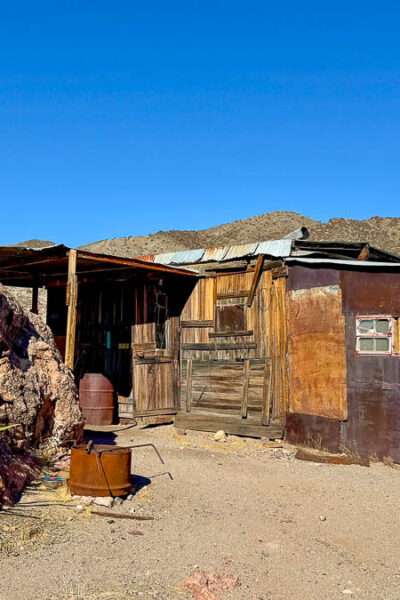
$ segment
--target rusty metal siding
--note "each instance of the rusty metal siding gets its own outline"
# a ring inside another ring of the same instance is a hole
[[[288,414],[286,422],[286,438],[290,443],[309,446],[315,448],[322,449],[331,452],[341,452],[341,428],[342,424],[339,420],[325,418],[312,415],[298,414]]]
[[[389,315],[400,314],[400,275],[392,273],[376,273],[342,272],[343,303],[346,322],[346,350],[348,370],[347,379],[349,410],[348,420],[343,431],[342,445],[357,455],[374,457],[381,459],[387,456],[400,463],[400,405],[399,401],[400,383],[400,357],[387,355],[360,355],[355,351],[356,329],[356,315],[361,313],[366,314],[380,313]]]
[[[288,290],[305,289],[329,285],[340,285],[340,270],[329,268],[313,268],[296,265],[290,265],[288,272],[288,280],[287,282]]]
[[[289,370],[289,402],[290,412],[307,414],[344,420],[347,416],[345,336],[344,319],[342,313],[342,302],[340,285],[315,287],[303,290],[292,290],[288,296],[288,348]]]
[[[287,437],[290,442],[322,448],[332,451],[349,451],[361,457],[369,457],[381,459],[388,457],[400,463],[400,355],[361,355],[356,352],[356,315],[364,314],[400,315],[400,274],[389,272],[384,273],[353,271],[346,269],[315,269],[295,266],[289,268],[289,290],[312,287],[323,282],[332,283],[340,279],[342,292],[342,306],[345,323],[345,344],[347,375],[346,379],[348,415],[347,419],[343,421],[303,414],[299,411],[289,414],[287,420]]]
[[[342,270],[341,275],[342,286],[343,292],[344,312],[350,314],[380,314],[378,313],[393,315],[400,314],[400,273],[392,272],[381,273],[361,271],[348,271]]]

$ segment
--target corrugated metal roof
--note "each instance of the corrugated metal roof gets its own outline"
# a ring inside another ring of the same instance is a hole
[[[224,260],[231,260],[251,255],[253,255],[258,245],[257,243],[251,243],[249,244],[243,244],[230,246],[227,251],[224,257]]]
[[[199,262],[202,258],[204,254],[204,249],[195,249],[193,250],[188,250],[178,251],[173,255],[171,260],[171,264],[191,264]]]
[[[214,261],[218,262],[223,260],[226,254],[229,249],[229,247],[225,246],[226,247],[206,248],[201,262],[209,262]]]
[[[254,254],[264,254],[272,256],[278,258],[282,258],[290,256],[292,247],[292,240],[288,239],[283,239],[281,240],[276,240],[260,242],[258,245]]]
[[[161,264],[170,264],[173,257],[176,253],[177,252],[169,252],[167,253],[162,253],[154,255],[154,260],[152,261]]]

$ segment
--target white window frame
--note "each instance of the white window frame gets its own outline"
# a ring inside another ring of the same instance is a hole
[[[358,354],[365,355],[391,355],[393,352],[393,317],[389,315],[384,315],[381,314],[377,315],[356,315],[356,350]],[[389,331],[386,333],[379,333],[375,332],[371,333],[360,333],[359,329],[360,321],[364,320],[387,320],[389,323]],[[388,351],[372,350],[365,351],[360,349],[360,339],[366,339],[364,338],[389,339],[389,347]]]

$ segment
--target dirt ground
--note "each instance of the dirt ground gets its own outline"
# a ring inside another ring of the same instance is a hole
[[[400,471],[378,463],[370,467],[322,465],[294,460],[291,448],[269,449],[260,441],[229,438],[227,442],[214,442],[212,434],[192,432],[185,436],[178,435],[172,426],[158,428],[124,429],[116,440],[122,445],[151,441],[156,444],[168,464],[162,466],[151,449],[137,449],[134,456],[134,471],[139,489],[133,499],[112,510],[155,516],[153,521],[122,520],[89,515],[88,510],[78,511],[72,502],[66,502],[65,490],[48,492],[49,501],[61,506],[26,508],[24,515],[0,514],[1,600],[110,600],[131,599],[260,600],[314,600],[343,598],[349,596],[365,600],[400,599],[400,510]],[[200,596],[182,589],[182,581],[198,570],[239,577],[240,585],[231,591],[207,592]],[[29,491],[21,503],[36,501],[41,497]]]

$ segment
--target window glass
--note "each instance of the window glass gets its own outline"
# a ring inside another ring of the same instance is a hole
[[[375,350],[379,352],[388,352],[389,350],[389,338],[375,338]]]
[[[360,338],[359,343],[359,347],[360,351],[364,351],[365,352],[370,351],[374,351],[374,338]]]
[[[388,319],[378,319],[376,320],[375,321],[375,329],[377,333],[387,334],[389,331],[390,326],[389,321]]]
[[[374,329],[374,320],[367,320],[363,319],[359,321],[359,326],[358,328],[360,333],[368,333],[373,331]]]
[[[387,353],[391,351],[392,325],[392,317],[367,317],[365,318],[357,318],[357,336],[356,347],[359,352],[372,353]]]

